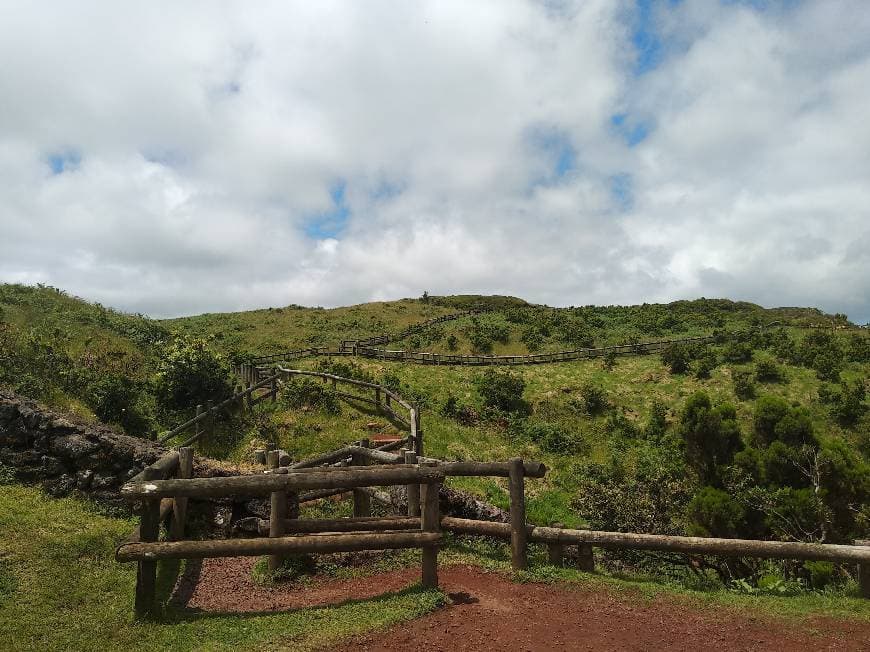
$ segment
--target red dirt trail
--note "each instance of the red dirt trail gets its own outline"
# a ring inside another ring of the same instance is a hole
[[[504,651],[633,650],[656,651],[663,650],[777,650],[782,652],[828,650],[870,650],[870,623],[819,618],[786,620],[718,607],[696,608],[665,597],[651,602],[636,595],[570,585],[518,584],[501,575],[466,566],[439,568],[440,587],[449,595],[451,604],[424,617],[383,631],[359,637],[340,646],[339,651],[392,651],[423,650],[427,652],[470,650]],[[340,603],[352,599],[363,599],[406,588],[419,580],[419,569],[413,568],[353,580],[327,580],[308,587],[262,587],[251,581],[252,558],[204,559],[200,573],[180,578],[175,598],[191,609],[225,612],[254,612],[277,611]]]

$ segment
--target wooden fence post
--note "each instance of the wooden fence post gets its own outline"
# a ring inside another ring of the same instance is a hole
[[[362,488],[353,489],[353,517],[369,517],[371,514],[371,503],[369,494],[365,492]],[[367,465],[369,461],[367,457],[357,454],[352,454],[352,466],[362,466]],[[369,439],[361,439],[360,446],[364,448],[369,448]]]
[[[415,483],[407,485],[406,489],[407,497],[407,515],[410,517],[420,517],[420,485]],[[404,463],[409,464],[417,464],[417,454],[412,450],[408,450],[404,452]]]
[[[439,499],[441,482],[423,484],[421,487],[423,504],[421,519],[421,529],[425,532],[440,532],[440,510]],[[427,545],[422,547],[422,584],[424,588],[438,588],[438,559],[439,545]],[[435,466],[435,463],[428,463],[427,466]]]
[[[859,593],[861,597],[870,599],[870,563],[858,563],[858,575]],[[870,540],[855,540],[853,545],[870,546]]]
[[[379,412],[381,411],[381,392],[380,388],[375,388],[375,400],[376,406]]]
[[[594,572],[595,563],[592,545],[588,543],[578,544],[578,568],[583,571],[588,572]]]
[[[185,532],[187,513],[188,497],[175,497],[173,503],[173,513],[170,531],[170,538],[173,540],[182,540],[185,536]],[[182,479],[192,478],[193,450],[189,447],[182,447],[178,449],[179,457],[177,478]]]
[[[510,517],[511,523],[511,547],[512,569],[517,570],[524,570],[528,568],[527,551],[527,543],[526,516],[524,490],[524,470],[522,458],[512,458],[509,462]]]
[[[195,435],[198,441],[201,435],[203,429],[202,426],[202,421],[198,421],[195,425]],[[196,416],[198,417],[202,414],[203,410],[203,404],[197,404],[196,409]]]
[[[286,519],[288,510],[287,505],[287,492],[285,488],[271,493],[270,510],[270,524],[269,537],[281,537],[284,533],[284,520]],[[278,469],[279,455],[278,450],[271,450],[267,452],[267,466],[271,469]],[[268,570],[273,573],[280,567],[283,560],[280,555],[270,555],[268,559]]]
[[[272,378],[270,385],[271,402],[276,404],[277,400],[277,382],[276,378]]]
[[[564,560],[564,544],[560,543],[547,543],[548,555],[550,564],[562,567]],[[563,523],[555,522],[550,527],[561,529],[565,527]]]
[[[134,609],[137,618],[147,618],[156,614],[156,585],[157,561],[139,561],[137,568]],[[158,540],[160,527],[160,499],[152,499],[143,501],[139,533],[141,542],[153,542]],[[143,480],[153,480],[162,478],[162,473],[147,466],[142,475]]]
[[[216,411],[214,408],[214,400],[208,399],[206,405],[206,409],[209,415],[205,420],[207,424],[207,428],[205,433],[205,437],[211,440],[214,438],[216,426]]]

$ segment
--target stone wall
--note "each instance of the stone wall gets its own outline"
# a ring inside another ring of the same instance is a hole
[[[62,496],[77,492],[104,502],[118,504],[118,489],[127,480],[155,461],[166,449],[156,443],[118,433],[105,426],[79,423],[45,408],[30,400],[9,391],[0,389],[0,463],[10,468],[17,479],[23,482],[41,484],[47,492],[55,496]]]

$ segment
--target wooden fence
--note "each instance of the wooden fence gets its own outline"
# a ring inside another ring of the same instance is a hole
[[[578,545],[578,567],[590,571],[594,569],[593,547],[649,550],[687,554],[833,561],[858,564],[861,595],[870,599],[870,541],[856,541],[856,546],[672,536],[541,527],[526,523],[525,478],[543,478],[547,470],[543,464],[514,458],[506,462],[449,462],[420,457],[407,449],[394,454],[371,450],[364,445],[347,447],[290,467],[279,467],[277,451],[270,451],[269,469],[260,474],[218,478],[191,478],[192,458],[188,448],[170,452],[124,486],[120,493],[127,499],[141,504],[140,525],[131,537],[116,549],[117,562],[138,562],[134,610],[139,617],[154,615],[157,560],[269,555],[269,568],[276,569],[287,554],[422,548],[422,584],[427,587],[438,586],[438,550],[443,543],[442,530],[461,535],[487,536],[510,540],[512,567],[516,570],[528,569],[528,544],[545,543],[551,563],[562,564],[567,545]],[[257,531],[267,537],[214,540],[185,540],[186,500],[191,499],[270,495],[270,519],[257,522]],[[449,476],[507,477],[510,500],[510,524],[442,516],[438,490]],[[291,518],[289,506],[309,495],[311,500],[352,491],[355,510],[351,518],[319,520]],[[407,514],[379,517],[371,516],[371,498],[392,505],[375,487],[405,485],[407,498]],[[159,541],[160,524],[172,514],[167,540]],[[332,466],[337,458],[344,464],[349,458],[351,466]]]
[[[296,350],[254,358],[254,364],[268,364],[324,355],[331,356],[342,356],[353,355],[386,361],[396,361],[416,364],[489,366],[500,365],[521,365],[553,363],[603,357],[611,353],[618,355],[636,354],[641,355],[654,353],[674,344],[695,344],[716,342],[718,336],[707,335],[692,337],[589,348],[581,348],[563,351],[520,355],[475,355],[447,354],[398,350],[391,350],[362,345],[358,342],[345,340],[337,350],[322,347]]]

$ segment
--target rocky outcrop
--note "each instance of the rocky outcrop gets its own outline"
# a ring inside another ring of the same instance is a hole
[[[28,399],[6,390],[0,390],[0,463],[11,468],[14,476],[22,482],[41,484],[48,493],[58,497],[78,492],[108,503],[119,505],[118,490],[122,484],[158,458],[166,449],[156,443],[118,433],[106,426],[80,423],[43,407]]]

